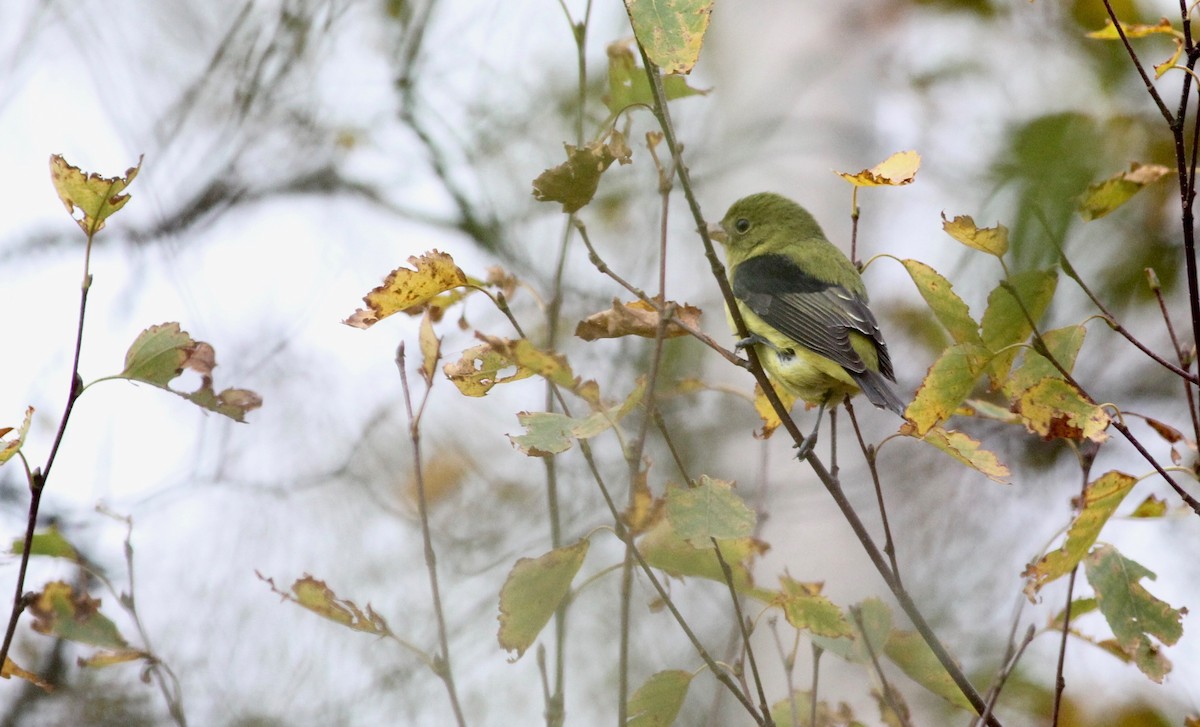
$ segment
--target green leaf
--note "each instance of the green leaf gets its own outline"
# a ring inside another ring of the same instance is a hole
[[[542,457],[552,456],[570,448],[572,440],[591,438],[612,428],[640,403],[645,393],[645,379],[639,379],[638,385],[619,407],[599,410],[586,417],[573,418],[554,412],[521,412],[517,415],[520,423],[526,430],[525,434],[508,437],[525,455]],[[594,381],[586,384],[594,387]]]
[[[12,458],[22,447],[31,425],[34,408],[30,405],[26,410],[22,423],[16,430],[18,435],[13,439],[7,440],[0,440],[0,466]],[[0,437],[5,437],[14,430],[10,427],[5,427],[0,430]]]
[[[638,548],[649,565],[678,577],[694,576],[725,583],[726,581],[714,548],[710,543],[705,547],[694,547],[675,532],[669,520],[664,518],[650,528],[638,542]],[[717,541],[721,554],[731,571],[734,589],[765,602],[771,602],[777,594],[754,586],[749,567],[750,560],[765,550],[765,545],[749,537]]]
[[[988,373],[992,383],[992,388],[998,390],[1008,378],[1008,373],[1017,354],[1014,344],[1025,342],[1033,330],[1020,304],[1003,282],[988,295],[988,306],[980,323],[984,345],[995,354],[988,367]],[[1020,298],[1034,323],[1038,322],[1048,307],[1056,288],[1057,276],[1053,271],[1030,270],[1013,275],[1007,282]]]
[[[714,0],[624,0],[636,38],[650,60],[666,74],[688,74],[697,60],[708,25]]]
[[[821,593],[822,584],[799,582],[787,576],[781,576],[781,594],[775,603],[781,607],[789,624],[798,630],[806,630],[816,635],[832,638],[850,638],[854,636],[855,630],[840,608]]]
[[[31,541],[30,555],[44,556],[62,558],[78,563],[83,562],[77,550],[62,535],[56,526],[52,524],[45,530],[39,533],[35,533]],[[24,538],[14,538],[10,553],[19,556],[24,552]]]
[[[971,316],[967,305],[954,291],[951,283],[931,267],[916,260],[906,259],[901,261],[912,278],[915,285],[931,310],[948,332],[956,343],[982,344],[978,325]]]
[[[832,638],[816,634],[812,635],[812,643],[853,663],[870,664],[872,651],[877,657],[881,655],[893,628],[893,618],[890,608],[879,598],[868,598],[856,606],[857,618],[850,620],[854,632],[852,638]]]
[[[628,704],[629,718],[626,724],[630,727],[667,727],[673,723],[680,710],[693,677],[691,673],[681,670],[665,670],[652,675],[631,697]]]
[[[520,558],[510,572],[500,592],[498,640],[502,648],[517,653],[510,661],[518,660],[534,641],[569,592],[571,583],[580,568],[589,549],[589,540],[583,539],[574,544],[550,551],[537,558]]]
[[[128,350],[125,361],[125,369],[115,377],[147,383],[180,396],[202,407],[241,422],[245,422],[245,414],[262,406],[262,400],[255,392],[242,389],[226,389],[218,394],[213,390],[212,372],[216,365],[214,349],[207,343],[193,340],[177,323],[172,322],[149,327],[142,332]],[[202,377],[201,387],[193,392],[181,392],[170,387],[169,382],[183,373],[184,369],[191,369]]]
[[[1082,496],[1081,509],[1069,527],[1064,544],[1059,548],[1046,554],[1035,564],[1030,564],[1021,575],[1026,578],[1025,593],[1033,602],[1038,591],[1046,584],[1070,572],[1080,563],[1097,539],[1103,527],[1138,480],[1131,476],[1114,470],[1108,472],[1087,485]]]
[[[1101,182],[1090,186],[1080,201],[1079,210],[1084,220],[1090,221],[1105,216],[1125,203],[1144,187],[1167,175],[1171,170],[1164,166],[1153,164],[1143,165],[1133,161],[1129,171],[1120,173]]]
[[[917,632],[896,630],[891,633],[884,649],[887,656],[911,679],[956,707],[969,711],[974,710],[970,702],[921,636]]]
[[[936,426],[954,414],[959,406],[974,389],[980,374],[987,365],[989,354],[987,350],[974,344],[959,344],[947,348],[931,366],[913,400],[906,409],[906,417],[915,425],[918,436],[924,436]]]
[[[1010,399],[1015,399],[1023,392],[1049,378],[1063,379],[1062,375],[1046,356],[1030,348],[1025,353],[1021,364],[1014,370],[1004,386],[1004,393]],[[1069,372],[1073,371],[1075,361],[1086,336],[1086,328],[1080,324],[1048,331],[1042,335],[1048,353]]]
[[[970,216],[957,216],[952,220],[947,220],[943,212],[943,230],[957,241],[969,247],[1001,258],[1008,250],[1008,229],[1002,225],[990,228],[978,228]]]
[[[653,98],[648,79],[643,69],[638,64],[634,54],[625,42],[616,42],[608,46],[609,66],[608,70],[609,92],[602,100],[614,115],[638,104],[653,106]],[[662,78],[664,95],[668,101],[695,95],[706,95],[708,91],[691,87],[683,76],[671,75]]]
[[[1094,549],[1085,560],[1087,578],[1095,592],[1100,611],[1104,615],[1120,646],[1149,678],[1160,684],[1172,665],[1161,653],[1151,637],[1168,646],[1176,643],[1182,635],[1182,611],[1174,608],[1150,594],[1139,582],[1143,578],[1155,579],[1155,574],[1138,563],[1123,557],[1113,546],[1105,545]]]
[[[121,209],[130,199],[129,195],[122,193],[138,174],[142,161],[140,156],[137,166],[127,169],[124,177],[102,177],[96,173],[86,174],[79,168],[69,164],[60,155],[52,155],[49,160],[52,182],[61,201],[83,231],[90,236],[104,227],[106,219]]]
[[[732,483],[702,475],[694,488],[669,487],[666,496],[666,513],[676,533],[696,547],[705,547],[712,538],[725,539],[749,536],[753,533],[756,520],[756,516],[734,492]]]
[[[70,584],[59,581],[47,584],[42,592],[33,595],[28,601],[27,609],[35,620],[32,627],[35,631],[72,641],[110,649],[123,650],[128,644],[111,620],[99,612],[100,600],[91,598],[87,593],[76,593]]]

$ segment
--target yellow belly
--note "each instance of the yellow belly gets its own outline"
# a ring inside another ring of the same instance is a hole
[[[768,376],[792,395],[810,404],[819,404],[829,395],[829,404],[835,404],[846,396],[856,396],[861,390],[843,367],[831,360],[801,347],[769,325],[744,306],[738,306],[750,331],[768,340],[773,345],[755,344],[755,350]],[[735,330],[730,318],[731,329]]]

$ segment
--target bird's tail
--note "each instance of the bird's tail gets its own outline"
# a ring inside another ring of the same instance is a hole
[[[891,388],[883,376],[875,371],[868,370],[854,377],[857,383],[872,404],[879,408],[886,408],[903,417],[906,405]]]

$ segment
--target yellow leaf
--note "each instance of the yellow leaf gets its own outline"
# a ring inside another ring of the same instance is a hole
[[[385,317],[426,303],[442,293],[469,283],[466,275],[454,262],[451,256],[435,249],[418,257],[409,257],[408,262],[416,269],[398,268],[390,273],[382,285],[372,290],[363,299],[369,308],[358,310],[343,322],[353,327],[366,329]]]
[[[1121,26],[1127,38],[1141,38],[1156,34],[1168,34],[1182,37],[1182,33],[1174,29],[1168,19],[1164,17],[1155,25],[1128,23],[1121,22]],[[1105,20],[1105,26],[1100,30],[1087,33],[1086,37],[1095,39],[1112,40],[1119,40],[1120,36],[1112,20]]]
[[[307,574],[292,584],[290,593],[277,588],[273,580],[259,574],[259,578],[270,585],[272,590],[286,600],[291,601],[325,618],[354,630],[384,636],[392,633],[385,620],[368,604],[365,613],[352,601],[339,598],[323,581],[318,580]]]
[[[440,356],[440,345],[441,341],[435,334],[432,323],[433,309],[427,309],[421,320],[418,338],[422,356],[421,373],[426,382],[427,386],[432,384],[437,362]]]
[[[1008,248],[1008,229],[1002,225],[990,228],[978,228],[970,216],[957,216],[952,220],[947,220],[943,212],[943,228],[950,236],[969,247],[1000,257],[1004,255]]]
[[[102,177],[97,173],[86,174],[79,168],[71,165],[58,155],[52,155],[49,160],[52,182],[63,204],[85,234],[90,236],[104,227],[107,218],[121,209],[129,200],[129,195],[122,193],[138,174],[142,161],[140,156],[137,166],[127,169],[124,177]]]
[[[18,665],[10,657],[5,657],[3,665],[0,669],[0,677],[7,679],[14,677],[14,676],[30,682],[48,693],[54,691],[54,686],[48,681],[33,672],[28,671],[22,668]]]
[[[443,366],[443,373],[459,390],[464,396],[479,397],[485,396],[495,385],[519,380],[533,376],[533,371],[516,367],[505,356],[493,349],[491,345],[485,343],[465,350],[458,361],[449,362]]]
[[[768,439],[782,423],[782,421],[760,386],[755,384],[754,405],[756,410],[763,422],[763,429],[755,433],[756,438],[763,439]],[[786,410],[790,411],[797,398],[772,382],[772,387]]]
[[[921,162],[918,152],[912,151],[903,151],[894,154],[873,168],[861,171],[857,173],[835,172],[841,177],[855,186],[865,187],[870,186],[900,186],[910,184],[914,179]]]
[[[1154,182],[1172,171],[1163,165],[1149,164],[1143,165],[1133,161],[1129,171],[1120,173],[1101,182],[1090,186],[1081,199],[1079,209],[1081,216],[1086,220],[1093,220],[1105,216],[1126,202],[1145,186]]]
[[[1026,390],[1013,402],[1015,411],[1021,415],[1028,430],[1047,440],[1060,438],[1074,440],[1089,439],[1098,443],[1107,440],[1105,431],[1111,420],[1103,408],[1085,399],[1079,391],[1065,380],[1049,378]]]
[[[24,442],[31,424],[32,416],[34,412],[34,407],[28,406],[22,424],[17,430],[17,435],[15,439],[4,441],[0,441],[0,465],[7,461],[19,451]],[[6,427],[0,430],[0,437],[6,436],[14,430],[10,427]]]
[[[991,452],[982,448],[981,443],[962,432],[935,426],[920,439],[964,464],[980,472],[995,482],[1006,484],[1011,474],[1009,469]]]

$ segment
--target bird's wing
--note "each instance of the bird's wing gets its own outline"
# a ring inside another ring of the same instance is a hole
[[[845,288],[819,279],[805,272],[784,255],[770,254],[751,258],[740,263],[734,271],[732,283],[735,296],[764,321],[789,338],[839,364],[852,374],[863,375],[868,369],[851,344],[850,335],[853,330],[873,340],[878,352],[879,373],[894,382],[894,375],[889,355],[874,316],[863,299]]]

